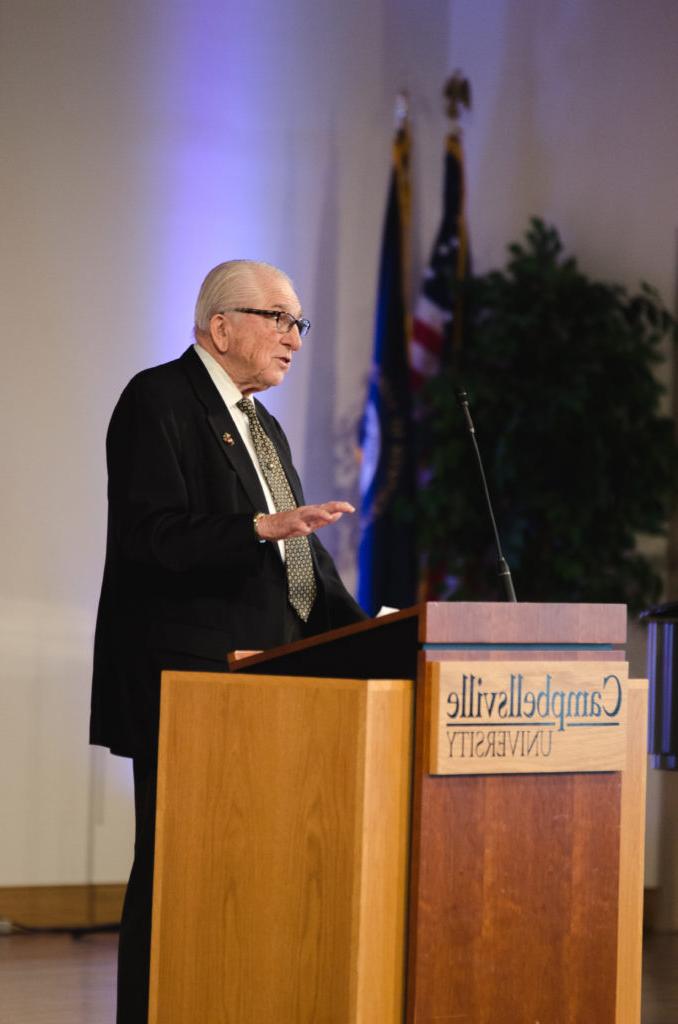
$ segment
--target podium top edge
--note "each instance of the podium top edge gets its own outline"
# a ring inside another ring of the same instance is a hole
[[[407,626],[407,620],[415,620],[408,629],[416,630],[418,644],[450,643],[477,644],[601,644],[624,645],[627,637],[627,609],[625,604],[542,603],[519,602],[424,602],[378,618],[372,618],[248,657],[237,659],[229,655],[231,671],[249,671],[274,658],[297,654],[333,642],[371,632],[378,633]]]
[[[347,626],[341,627],[298,641],[242,658],[235,658],[235,652],[229,653],[228,660],[231,671],[245,671],[271,659],[301,652],[319,646],[363,633],[375,631],[408,620],[415,620],[421,615],[424,605],[417,605],[378,617],[369,618]]]
[[[502,602],[429,602],[421,606],[419,624],[419,643],[538,644],[625,644],[627,637],[627,606],[622,604]]]

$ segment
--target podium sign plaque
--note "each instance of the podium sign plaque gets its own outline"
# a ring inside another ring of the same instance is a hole
[[[431,721],[429,772],[434,775],[620,771],[625,767],[626,735],[626,691],[628,684],[628,666],[626,662],[578,661],[465,661],[444,662],[430,665]]]

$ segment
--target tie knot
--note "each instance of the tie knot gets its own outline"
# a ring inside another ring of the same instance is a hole
[[[248,396],[243,396],[236,404],[239,409],[251,420],[256,420],[256,410],[253,401]]]

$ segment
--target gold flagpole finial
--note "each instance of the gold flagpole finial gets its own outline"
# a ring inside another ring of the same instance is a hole
[[[394,117],[394,126],[396,132],[400,132],[407,126],[409,118],[409,94],[403,90],[398,93],[395,100]]]
[[[443,92],[446,102],[446,113],[453,122],[453,128],[458,130],[461,113],[461,107],[471,110],[471,88],[468,79],[464,77],[460,70],[456,70],[452,76],[446,81]]]

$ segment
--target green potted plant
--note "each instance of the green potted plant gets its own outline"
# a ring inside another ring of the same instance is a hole
[[[667,336],[676,337],[676,324],[653,289],[644,284],[634,296],[621,286],[592,280],[565,254],[557,230],[533,218],[523,242],[510,245],[506,268],[468,279],[460,289],[468,322],[462,352],[427,386],[420,438],[428,479],[420,493],[416,516],[421,550],[437,573],[439,596],[475,600],[503,599],[496,573],[496,553],[468,433],[453,391],[462,383],[469,395],[505,555],[511,567],[519,601],[621,601],[636,609],[656,599],[662,583],[648,558],[637,547],[637,535],[663,533],[678,475],[678,458],[673,421],[659,410],[663,389],[655,374]]]

